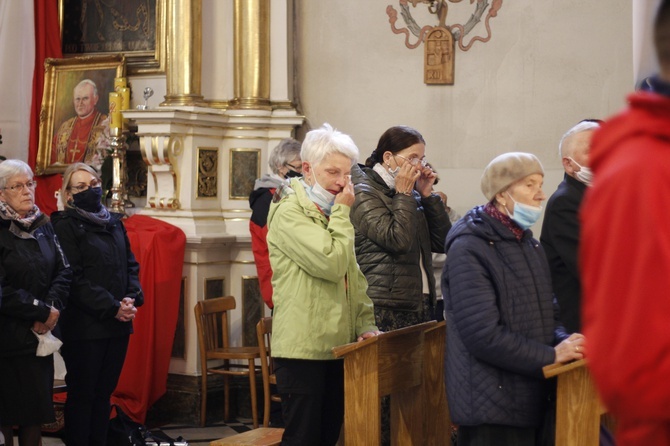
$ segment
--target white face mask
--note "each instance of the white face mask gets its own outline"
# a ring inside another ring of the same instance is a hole
[[[391,169],[390,165],[387,160],[385,163],[386,167],[386,171],[388,172],[389,176],[383,176],[384,180],[391,189],[395,189],[395,179],[397,176],[400,170],[400,166],[396,165],[396,169]]]
[[[391,169],[387,161],[386,165],[389,173],[393,178],[396,178],[400,170],[400,166],[397,165],[395,169]]]
[[[307,189],[306,191],[313,202],[317,204],[324,212],[326,215],[330,215],[330,212],[334,202],[336,196],[321,186],[316,179],[316,175],[314,175],[314,184]]]
[[[588,186],[590,186],[592,182],[593,178],[593,174],[592,170],[588,167],[582,166],[578,163],[572,158],[568,157],[570,160],[580,168],[580,171],[576,172],[575,173],[576,178],[581,182]]]

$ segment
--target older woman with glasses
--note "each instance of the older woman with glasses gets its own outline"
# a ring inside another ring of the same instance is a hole
[[[355,186],[355,200],[351,214],[355,232],[356,258],[369,284],[368,293],[374,303],[376,321],[381,331],[389,331],[435,319],[436,291],[432,263],[432,252],[442,253],[444,240],[451,224],[440,197],[432,192],[436,175],[428,165],[425,155],[425,140],[416,129],[405,126],[396,126],[388,129],[380,138],[376,148],[366,161],[365,166],[357,165],[352,168],[352,180]],[[388,397],[382,401],[382,444],[388,444],[390,433]]]
[[[102,192],[100,177],[94,169],[84,163],[76,163],[69,166],[65,172],[60,197],[65,211],[52,214],[52,219],[64,251],[70,261],[73,277],[68,306],[63,312],[61,322],[64,343],[62,349],[67,371],[66,380],[68,395],[65,407],[65,436],[68,446],[104,444],[110,412],[110,397],[117,384],[125,358],[130,335],[133,331],[132,322],[139,306],[144,302],[138,276],[139,266],[131,250],[128,238],[119,214],[112,214],[101,204]]]
[[[36,356],[38,341],[33,333],[44,334],[51,330],[57,333],[59,316],[67,299],[70,284],[71,272],[50,222],[35,204],[35,189],[37,184],[29,166],[21,160],[6,160],[0,164],[0,282],[2,286],[2,296],[0,304],[0,417],[1,429],[7,445],[13,445],[13,426],[18,426],[19,444],[37,446],[41,441],[41,425],[55,420],[52,398],[53,380],[53,356]]]
[[[451,224],[441,199],[432,191],[436,176],[428,165],[425,156],[425,141],[421,134],[411,127],[396,126],[390,128],[380,137],[377,147],[366,161],[365,166],[354,166],[352,173],[356,199],[352,209],[352,220],[356,233],[356,252],[357,260],[369,283],[368,293],[374,302],[377,325],[384,331],[394,330],[433,319],[436,294],[431,252],[442,253],[444,241]]]

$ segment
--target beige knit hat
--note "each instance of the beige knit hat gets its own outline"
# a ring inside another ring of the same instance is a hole
[[[481,180],[481,190],[489,202],[494,198],[497,193],[504,190],[515,182],[524,178],[529,175],[536,173],[544,176],[543,168],[538,158],[534,154],[519,152],[509,152],[498,156],[491,161],[484,170]]]

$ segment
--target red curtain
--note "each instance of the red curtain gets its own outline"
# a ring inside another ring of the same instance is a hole
[[[133,252],[140,265],[140,280],[145,298],[144,305],[140,307],[133,323],[134,333],[131,337],[127,356],[118,385],[112,397],[112,402],[121,406],[125,412],[138,422],[144,423],[147,410],[165,393],[169,366],[179,310],[181,281],[186,238],[182,230],[172,225],[150,217],[135,215],[126,220],[125,224]]]
[[[35,15],[35,64],[33,82],[33,90],[31,110],[28,163],[34,170],[36,164],[39,136],[39,119],[43,94],[44,82],[44,59],[49,58],[62,58],[60,31],[58,16],[58,0],[33,0]],[[60,175],[49,175],[38,178],[38,187],[36,191],[36,203],[41,210],[49,216],[56,209],[56,201],[53,193],[61,187],[62,179]]]

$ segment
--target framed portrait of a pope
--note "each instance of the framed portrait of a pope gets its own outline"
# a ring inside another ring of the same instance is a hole
[[[114,79],[125,77],[125,59],[121,54],[112,56],[84,57],[61,59],[46,59],[45,64],[45,82],[40,117],[39,140],[36,170],[37,175],[57,173],[63,172],[69,164],[81,161],[98,169],[107,153],[109,138],[109,93],[114,91]]]

